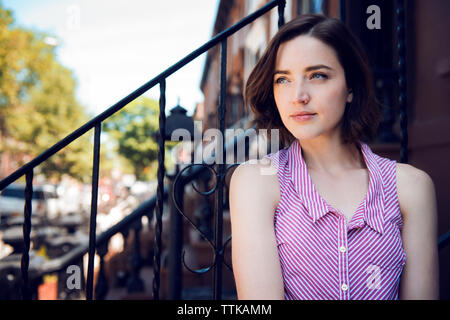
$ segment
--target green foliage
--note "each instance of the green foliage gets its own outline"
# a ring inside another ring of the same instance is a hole
[[[14,156],[19,166],[32,159],[81,126],[88,120],[85,110],[75,99],[76,84],[72,72],[58,63],[55,56],[55,47],[44,42],[47,35],[31,31],[15,26],[11,12],[2,8],[0,1],[0,153],[5,152]],[[100,170],[104,171],[113,168],[113,161],[120,164],[124,172],[133,172],[138,179],[147,180],[156,178],[158,148],[155,138],[158,128],[159,107],[157,102],[141,96],[103,123],[103,131],[107,133],[102,139],[106,136],[113,140],[113,150],[123,158],[115,161],[109,144],[102,143]],[[59,177],[65,173],[89,183],[91,178],[93,151],[93,129],[39,166],[37,173],[43,173],[47,178]],[[168,169],[173,165],[168,150],[176,143],[166,142],[165,164]]]
[[[11,106],[21,105],[28,97],[28,90],[34,86],[39,80],[39,75],[43,73],[47,70],[49,65],[54,59],[54,47],[48,45],[43,41],[45,34],[39,34],[14,26],[11,12],[3,9],[0,4],[0,107],[0,111],[2,118],[0,129],[5,130],[4,125],[5,123],[3,115],[8,115],[11,110]]]
[[[79,127],[88,120],[84,108],[75,100],[75,89],[76,85],[72,72],[58,63],[55,56],[55,47],[45,43],[45,35],[14,26],[11,12],[3,9],[0,3],[0,152],[6,152],[13,155],[17,158],[30,160],[44,151]],[[40,172],[48,177],[54,176],[58,177],[66,173],[86,181],[90,175],[92,163],[92,144],[87,134],[39,166]]]
[[[140,97],[123,108],[104,123],[104,128],[114,140],[116,143],[116,149],[119,154],[124,157],[132,168],[135,175],[139,180],[147,180],[154,179],[156,175],[158,148],[156,137],[158,130],[159,106],[157,102],[146,97]],[[170,156],[165,156],[165,162],[166,166],[171,166]],[[173,144],[167,143],[167,147],[171,147]]]

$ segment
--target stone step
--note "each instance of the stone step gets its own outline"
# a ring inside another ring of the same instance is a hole
[[[190,272],[183,267],[183,281],[182,300],[192,300],[197,299],[204,300],[208,300],[212,299],[213,294],[212,290],[213,284],[212,282],[213,270],[203,275],[197,275]],[[153,300],[153,268],[149,267],[145,267],[141,269],[141,278],[144,282],[145,292],[127,292],[126,286],[122,287],[114,287],[111,285],[105,300]],[[166,268],[161,270],[160,283],[160,299],[163,300],[167,299],[167,285],[168,273]],[[231,300],[237,299],[234,287],[234,282],[231,287],[229,282],[223,281],[222,299]],[[223,269],[224,281],[226,278],[226,273],[225,268]]]

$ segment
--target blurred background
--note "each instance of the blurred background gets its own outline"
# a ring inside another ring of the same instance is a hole
[[[193,51],[211,38],[269,2],[265,0],[195,0],[191,1],[99,0],[0,0],[0,181],[100,113]],[[383,118],[376,139],[368,144],[376,154],[400,161],[402,136],[408,136],[408,163],[427,172],[435,183],[438,203],[439,236],[449,235],[450,218],[447,212],[450,205],[448,159],[450,155],[450,111],[449,107],[450,45],[448,38],[450,7],[449,0],[351,0],[286,0],[285,21],[304,13],[321,13],[343,20],[363,43],[369,55],[377,96],[383,105]],[[105,121],[101,137],[97,230],[99,235],[132,216],[134,220],[109,237],[105,247],[97,252],[95,274],[97,299],[151,299],[155,220],[152,214],[142,213],[137,209],[156,194],[158,158],[156,137],[159,114],[159,90],[156,86]],[[91,197],[93,135],[90,131],[37,167],[34,172],[33,225],[30,267],[36,299],[85,299],[83,290],[69,290],[66,283],[68,262],[79,266],[86,276],[86,249],[80,259],[70,262],[69,255],[87,244]],[[176,110],[201,123],[200,133],[217,126],[219,96],[220,50],[214,47],[168,78],[166,94],[167,115]],[[226,110],[225,128],[248,129],[253,116],[243,101],[243,88],[248,75],[278,27],[278,12],[276,7],[229,38],[227,52]],[[20,259],[24,249],[22,233],[25,179],[21,178],[0,193],[0,299],[20,299]],[[162,288],[161,298],[210,298],[212,273],[194,274],[183,268],[178,278],[179,286],[169,283],[170,242],[174,237],[169,218],[173,206],[168,199],[164,208],[161,278]],[[201,196],[189,185],[181,192],[186,213],[210,240],[214,237],[214,198]],[[195,269],[207,268],[213,260],[213,254],[206,241],[183,220],[180,232],[186,264]],[[176,162],[190,156],[177,146],[186,144],[167,141],[164,161],[167,170],[166,183],[171,185],[170,175],[179,172]],[[440,269],[441,299],[450,299],[450,249],[447,245],[440,250]],[[223,297],[236,298],[232,273],[225,268],[223,275]],[[377,5],[382,16],[379,28],[369,29],[367,7]],[[206,192],[214,184],[214,177],[204,174],[195,180],[198,188]],[[225,199],[223,240],[227,239],[230,230],[228,206]],[[59,269],[48,263],[65,258]],[[229,245],[225,251],[225,260],[230,263]],[[399,21],[398,8],[403,8],[403,20]],[[250,138],[245,148],[255,147]]]

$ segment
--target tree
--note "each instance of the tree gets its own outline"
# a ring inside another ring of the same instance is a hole
[[[11,11],[3,9],[0,3],[0,132],[5,133],[5,120],[10,113],[15,111],[12,107],[21,104],[28,96],[28,90],[38,82],[40,73],[44,72],[47,68],[49,63],[54,57],[54,47],[46,45],[41,39],[44,35],[37,36],[32,32],[14,26]]]
[[[6,126],[7,132],[17,141],[21,141],[26,143],[14,146],[14,152],[25,153],[36,156],[85,123],[88,119],[83,109],[75,99],[75,83],[70,71],[52,60],[45,73],[40,74],[39,82],[29,90],[29,101],[22,105],[16,106],[14,111],[9,114]],[[59,177],[64,174],[84,180],[89,180],[92,163],[92,144],[89,138],[89,134],[85,134],[45,162],[40,167],[40,172],[48,177]],[[9,148],[11,152],[13,148]]]
[[[156,175],[158,147],[155,137],[159,129],[158,119],[159,115],[159,107],[157,102],[146,97],[140,97],[129,104],[106,121],[104,126],[105,130],[117,142],[117,152],[126,159],[131,166],[137,179],[142,180],[154,179]],[[170,157],[165,156],[165,162],[166,166],[171,166]],[[167,147],[170,148],[173,144],[167,142]]]
[[[75,99],[75,90],[76,84],[71,71],[61,65],[56,59],[54,46],[45,43],[46,34],[31,31],[15,26],[11,12],[2,8],[0,3],[0,152],[12,155],[19,159],[28,160],[35,157],[87,121],[87,116],[85,110]],[[54,176],[58,177],[66,173],[86,181],[90,175],[92,160],[92,152],[91,143],[88,135],[80,138],[39,166],[40,173],[48,177]]]

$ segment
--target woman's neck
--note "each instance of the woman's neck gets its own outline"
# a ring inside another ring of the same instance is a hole
[[[365,162],[361,152],[355,143],[345,144],[338,140],[330,140],[324,139],[307,140],[299,141],[302,151],[302,156],[307,166],[308,170],[327,173],[331,175],[338,175],[347,170],[366,168]]]

